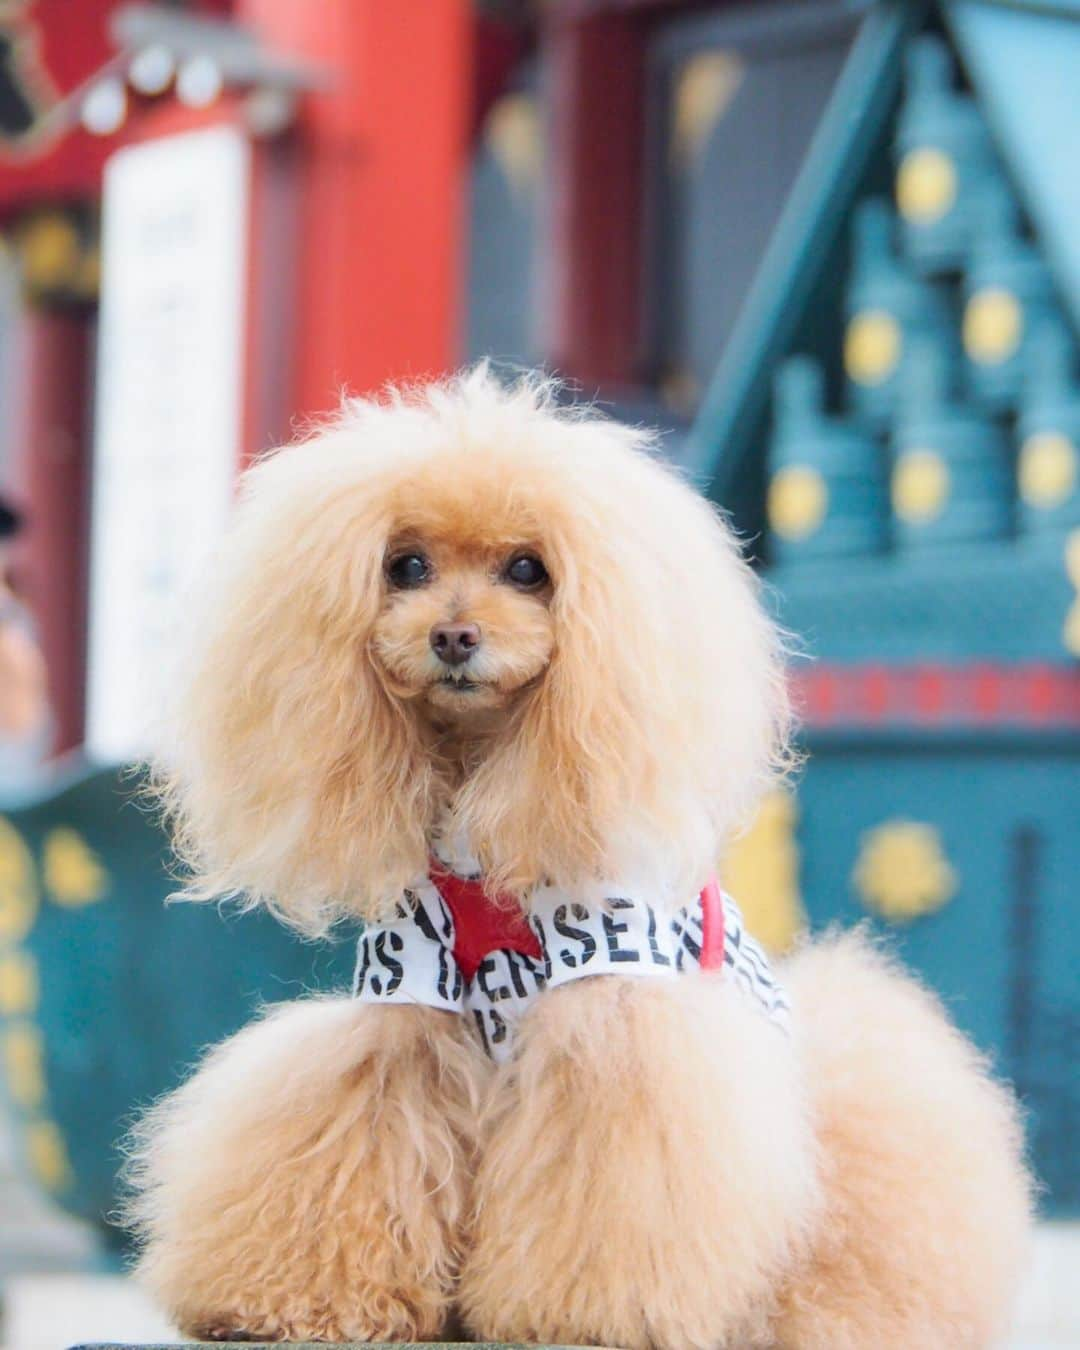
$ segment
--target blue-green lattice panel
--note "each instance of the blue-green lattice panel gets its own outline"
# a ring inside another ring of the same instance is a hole
[[[1080,913],[1076,901],[1080,861],[1078,737],[939,736],[818,733],[810,737],[811,759],[798,791],[803,895],[815,930],[837,921],[847,926],[869,916],[853,877],[869,832],[903,820],[931,825],[956,879],[956,892],[939,911],[899,924],[873,918],[874,927],[889,934],[901,956],[942,994],[958,1024],[993,1056],[1000,1071],[1013,1080],[1030,1114],[1029,1130],[1035,1165],[1047,1187],[1046,1206],[1055,1213],[1080,1213],[1080,1084],[1075,1070],[1080,1057]]]

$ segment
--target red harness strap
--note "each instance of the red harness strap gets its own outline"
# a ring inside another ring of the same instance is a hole
[[[455,926],[454,956],[465,979],[471,981],[484,958],[495,950],[511,950],[541,962],[543,954],[536,936],[519,908],[511,902],[501,902],[488,896],[481,881],[461,878],[432,861],[429,876],[450,910]],[[723,964],[725,934],[722,896],[716,880],[711,878],[700,894],[703,934],[700,968],[717,971]]]
[[[539,961],[544,958],[539,942],[521,910],[512,902],[500,902],[488,896],[481,880],[464,879],[432,862],[429,875],[451,912],[455,927],[454,956],[466,981],[471,981],[484,958],[494,950],[511,950]]]
[[[703,937],[700,967],[704,970],[719,970],[723,965],[725,945],[725,929],[723,899],[717,880],[714,876],[707,882],[700,895],[700,902],[702,914]]]

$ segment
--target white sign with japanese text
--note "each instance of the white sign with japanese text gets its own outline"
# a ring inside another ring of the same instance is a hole
[[[157,139],[117,151],[106,167],[103,208],[103,282],[99,345],[92,506],[87,753],[100,762],[122,762],[145,755],[175,608],[224,527],[238,463],[243,402],[250,147],[240,132],[224,126]]]

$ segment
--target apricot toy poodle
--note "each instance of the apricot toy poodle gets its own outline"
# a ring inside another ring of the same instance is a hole
[[[712,878],[727,843],[786,762],[789,725],[781,645],[738,544],[720,516],[656,455],[648,434],[557,403],[552,386],[534,377],[504,389],[483,368],[447,382],[350,402],[332,424],[249,470],[231,530],[182,637],[186,652],[157,773],[196,900],[230,895],[315,935],[344,915],[364,919],[354,992],[281,1004],[209,1054],[188,1082],[147,1114],[134,1144],[132,1209],[145,1281],[185,1332],[204,1338],[403,1341],[437,1338],[463,1326],[476,1339],[645,1347],[948,1350],[992,1345],[1004,1332],[1029,1233],[1030,1189],[1016,1104],[930,995],[859,934],[824,939],[772,968]]]

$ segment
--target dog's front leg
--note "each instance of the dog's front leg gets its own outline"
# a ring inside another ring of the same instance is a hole
[[[797,1051],[727,980],[715,974],[689,974],[661,981],[602,975],[543,993],[521,1024],[516,1052],[498,1071],[485,1115],[470,1252],[462,1274],[461,1307],[469,1326],[480,1339],[642,1347],[710,1347],[767,1343],[773,1292],[815,1210],[818,1195],[813,1141]]]
[[[133,1166],[136,1193],[131,1214],[143,1240],[140,1274],[183,1331],[197,1338],[356,1341],[408,1341],[437,1337],[445,1328],[458,1269],[480,1080],[489,1070],[459,1016],[422,1007],[365,1005],[349,998],[322,998],[281,1006],[213,1051],[189,1082],[153,1109],[140,1128]]]

